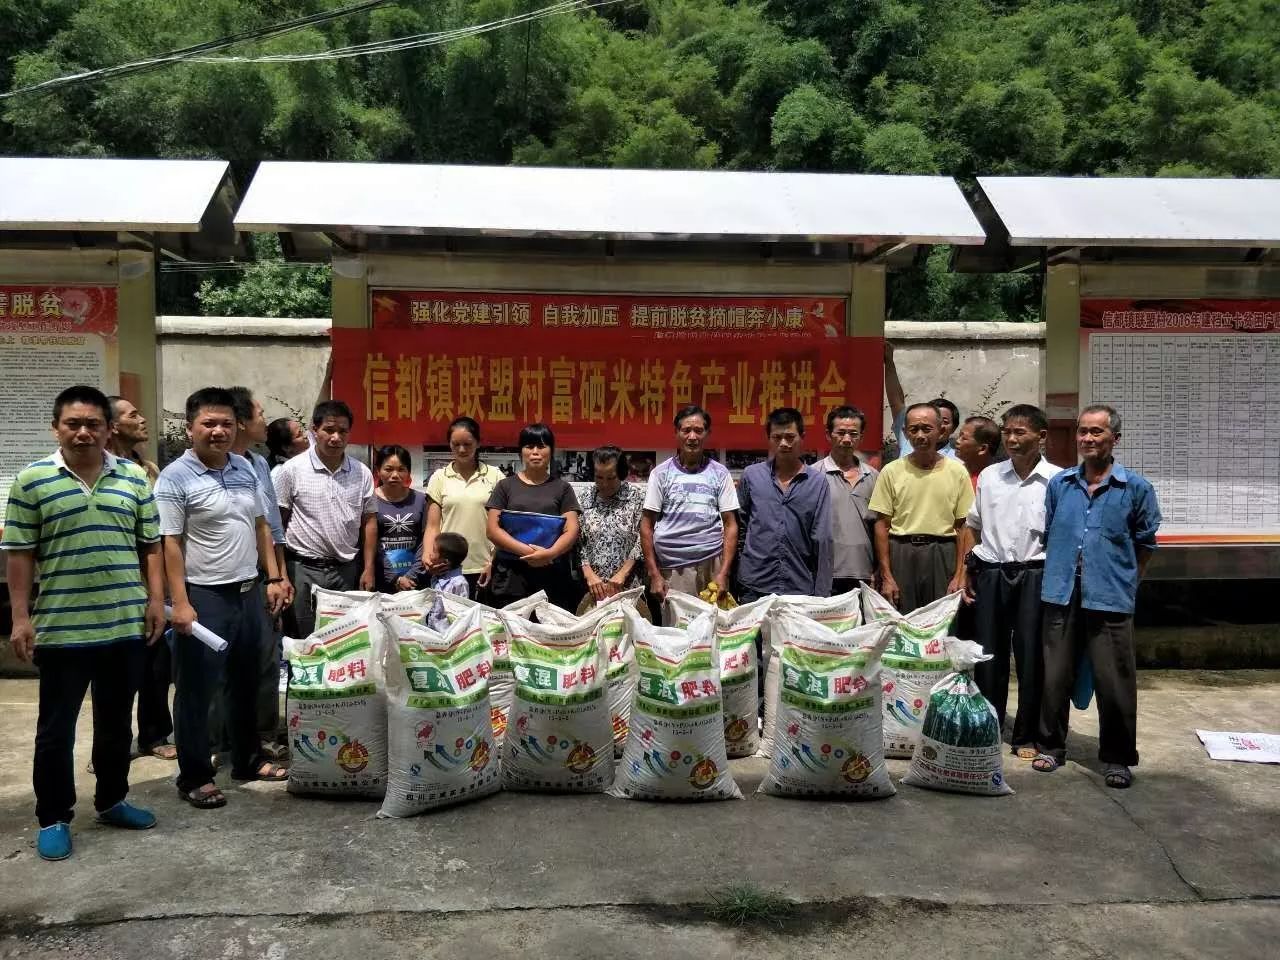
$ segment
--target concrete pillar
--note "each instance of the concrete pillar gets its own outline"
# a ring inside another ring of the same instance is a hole
[[[158,442],[164,427],[164,412],[161,405],[159,355],[155,325],[155,293],[156,275],[154,254],[148,250],[120,250],[117,257],[118,336],[120,363],[119,394],[133,402],[148,420],[150,439],[145,448],[147,460],[156,461]],[[193,390],[204,384],[193,384]]]
[[[365,329],[371,325],[367,265],[365,259],[359,256],[334,256],[332,263],[332,321],[334,327]]]
[[[1046,325],[1045,382],[1046,410],[1050,423],[1047,457],[1055,463],[1066,467],[1077,463],[1074,434],[1079,405],[1080,377],[1080,269],[1077,263],[1051,265],[1047,268],[1042,303],[1042,314]]]
[[[886,312],[886,292],[885,267],[881,264],[858,264],[851,266],[850,311],[846,323],[847,335],[883,338]]]

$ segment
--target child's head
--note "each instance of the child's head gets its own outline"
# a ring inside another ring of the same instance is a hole
[[[469,547],[465,537],[457,533],[445,532],[436,536],[435,547],[437,553],[448,565],[449,569],[460,567],[465,560],[469,552]]]

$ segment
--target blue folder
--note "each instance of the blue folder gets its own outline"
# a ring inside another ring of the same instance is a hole
[[[529,545],[545,548],[550,548],[564,532],[565,518],[561,516],[519,511],[502,510],[499,517],[499,526],[516,540]],[[509,557],[516,556],[508,551],[497,551]]]

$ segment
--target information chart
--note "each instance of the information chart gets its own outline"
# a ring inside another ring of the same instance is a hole
[[[66,387],[83,383],[114,394],[118,381],[117,292],[108,287],[0,286],[0,408],[4,414],[4,426],[0,433],[0,529],[14,476],[28,464],[51,453],[58,446],[50,426],[54,398]]]
[[[1195,540],[1280,539],[1280,333],[1115,333],[1092,331],[1088,337],[1088,397],[1115,406],[1122,416],[1122,438],[1116,458],[1146,476],[1156,488],[1163,516],[1161,536]]]

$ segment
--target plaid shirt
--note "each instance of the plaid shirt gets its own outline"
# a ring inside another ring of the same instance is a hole
[[[287,548],[301,555],[317,559],[351,560],[357,553],[363,516],[377,513],[371,470],[348,455],[334,473],[329,471],[312,448],[290,459],[280,469],[276,490],[279,507],[292,511],[284,538]]]

